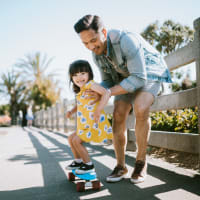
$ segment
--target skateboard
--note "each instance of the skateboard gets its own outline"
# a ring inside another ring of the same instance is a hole
[[[77,192],[82,192],[86,190],[86,189],[99,190],[100,190],[101,184],[100,186],[100,181],[98,180],[96,172],[92,172],[84,174],[77,174],[75,173],[75,169],[72,170],[72,171],[68,173],[68,180],[76,183],[76,188]]]

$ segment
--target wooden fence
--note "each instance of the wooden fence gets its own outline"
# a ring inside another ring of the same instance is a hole
[[[198,116],[200,116],[200,17],[194,21],[194,26],[195,32],[194,37],[194,41],[184,47],[179,49],[175,52],[165,57],[169,70],[171,71],[191,63],[195,61],[196,71],[196,78],[197,84],[196,88],[190,89],[184,91],[180,91],[172,94],[164,95],[159,96],[151,107],[151,111],[158,111],[174,109],[180,109],[197,106],[198,108]],[[151,134],[149,142],[150,145],[176,150],[195,153],[200,153],[200,117],[198,117],[198,134],[173,133],[169,132],[157,131],[151,131]],[[46,110],[41,110],[35,113],[35,125],[42,128],[46,128],[50,130],[60,130],[69,131],[75,128],[75,122],[74,118],[66,119],[65,116],[66,111],[70,109],[75,102],[74,100],[70,101],[64,100],[63,104],[58,104]],[[128,140],[127,149],[131,150],[135,150],[134,120],[133,114],[129,116],[127,124]],[[105,109],[107,113],[113,113],[113,105],[108,105]]]

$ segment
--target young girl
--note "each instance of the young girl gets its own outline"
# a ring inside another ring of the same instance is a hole
[[[83,145],[84,142],[94,142],[99,143],[106,139],[112,139],[112,128],[103,109],[107,103],[110,97],[110,93],[109,91],[93,81],[93,73],[90,65],[87,61],[83,60],[77,60],[70,65],[69,72],[70,80],[73,84],[73,89],[76,94],[76,106],[72,110],[67,112],[66,117],[69,118],[73,113],[77,112],[77,128],[76,132],[69,136],[68,140],[73,154],[75,159],[71,164],[66,167],[66,169],[76,169],[76,174],[82,174],[94,171],[94,166],[90,159],[87,149]],[[87,97],[84,93],[88,89],[92,90],[100,94],[101,98],[99,102],[92,104],[92,99]]]

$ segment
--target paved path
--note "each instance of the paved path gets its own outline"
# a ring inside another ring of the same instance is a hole
[[[50,132],[35,128],[27,128],[13,127],[11,128],[0,128],[0,200],[62,200],[85,199],[90,199],[105,200],[109,199],[118,200],[136,200],[140,199],[145,200],[157,199],[166,200],[200,200],[200,175],[193,171],[184,169],[151,157],[147,157],[148,163],[148,176],[145,182],[137,185],[131,184],[128,178],[120,182],[111,184],[105,182],[106,175],[109,174],[116,163],[112,146],[98,145],[86,145],[89,151],[103,186],[100,191],[88,191],[81,193],[76,192],[75,185],[67,180],[67,173],[64,168],[72,159],[72,155],[67,140],[67,135],[60,132]],[[129,172],[129,177],[133,169],[132,167],[135,160],[135,153],[131,152],[127,152],[126,157],[126,161]]]

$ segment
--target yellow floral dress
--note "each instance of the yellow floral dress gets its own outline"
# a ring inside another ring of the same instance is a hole
[[[91,80],[82,87],[80,92],[76,95],[77,105],[77,134],[83,141],[88,142],[94,142],[98,143],[102,142],[106,139],[112,139],[113,136],[112,132],[112,128],[107,118],[107,116],[104,111],[101,112],[100,119],[98,124],[94,122],[93,114],[98,104],[98,102],[90,106],[90,102],[93,100],[91,99],[86,99],[84,95],[85,90],[90,89],[91,85],[95,82]]]

